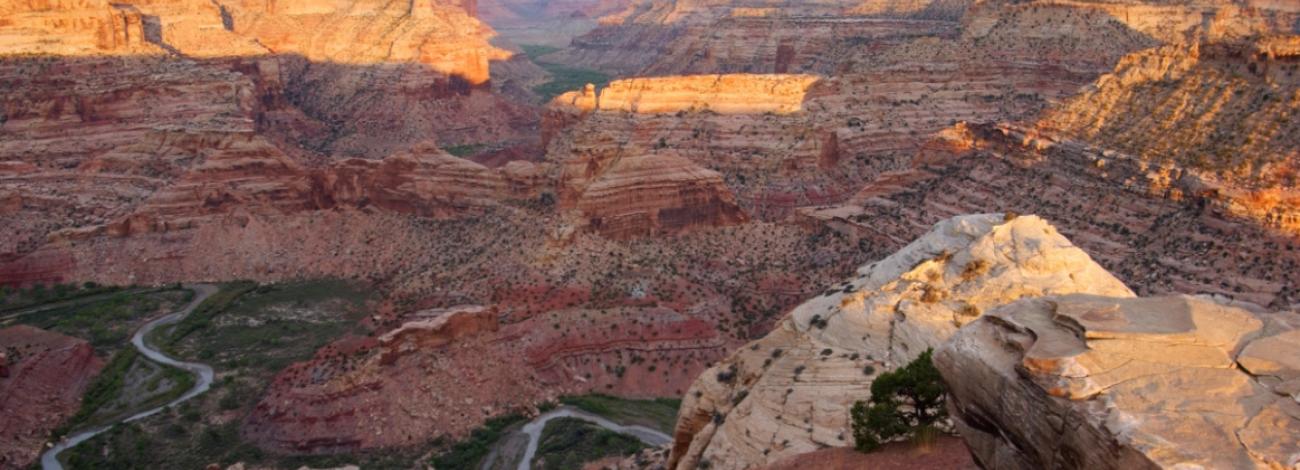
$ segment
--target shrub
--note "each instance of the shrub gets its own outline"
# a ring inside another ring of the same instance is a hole
[[[868,452],[876,450],[884,443],[898,437],[914,436],[918,437],[933,436],[935,423],[947,416],[944,407],[945,388],[940,375],[931,360],[932,350],[928,349],[915,360],[900,369],[880,374],[872,383],[870,400],[856,402],[851,411],[852,424],[855,446],[859,451]]]
[[[983,275],[989,271],[990,267],[990,263],[981,259],[974,259],[965,266],[961,274],[961,279],[964,281],[969,281]]]

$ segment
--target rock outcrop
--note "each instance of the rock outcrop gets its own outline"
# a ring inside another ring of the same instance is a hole
[[[449,218],[475,212],[495,204],[506,197],[505,182],[500,174],[479,164],[450,155],[432,144],[426,143],[380,160],[351,159],[342,161],[330,168],[322,177],[324,193],[316,196],[328,200],[331,204],[361,207],[370,205],[394,212],[424,217]]]
[[[418,312],[407,316],[402,324],[373,340],[344,339],[324,348],[310,361],[296,364],[280,373],[243,428],[245,434],[267,448],[294,453],[340,452],[421,444],[434,435],[461,439],[488,418],[508,412],[526,412],[561,395],[600,392],[645,397],[672,396],[681,393],[691,378],[724,351],[724,341],[707,323],[662,307],[625,307],[604,310],[560,309],[520,322],[502,323],[501,307],[470,306]]]
[[[24,468],[36,460],[51,431],[76,412],[86,389],[103,366],[103,361],[96,356],[90,344],[83,340],[28,326],[22,325],[0,329],[0,372],[0,411],[0,468]]]
[[[611,238],[627,238],[668,233],[677,233],[698,226],[714,226],[733,225],[746,221],[746,216],[735,203],[734,198],[718,173],[699,167],[689,160],[678,156],[649,154],[619,158],[582,190],[575,205],[589,228]]]
[[[766,113],[787,114],[801,111],[809,90],[820,78],[810,75],[780,75],[727,74],[723,75],[703,75],[615,80],[602,90],[596,105],[598,110],[653,114],[676,113],[682,111],[710,111],[722,114],[761,114]]]
[[[264,205],[291,211],[332,204],[327,195],[314,194],[312,174],[327,173],[329,164],[350,157],[383,158],[431,140],[450,143],[525,140],[537,117],[530,107],[512,103],[490,90],[489,64],[510,54],[487,43],[492,32],[469,14],[472,2],[449,1],[391,2],[361,0],[334,3],[182,0],[163,2],[108,2],[100,0],[62,0],[50,2],[10,2],[0,7],[0,114],[0,196],[4,202],[0,217],[9,229],[0,239],[0,260],[16,261],[49,241],[189,227],[195,215],[225,214],[243,207],[257,213]]]
[[[895,41],[935,34],[951,34],[957,25],[955,21],[970,2],[963,0],[908,0],[883,2],[854,0],[802,1],[697,1],[693,0],[655,1],[643,0],[619,13],[602,18],[599,26],[589,33],[574,39],[569,49],[550,55],[548,59],[626,74],[649,75],[675,75],[697,73],[779,73],[802,72],[829,73],[850,56],[847,52],[865,39]]]
[[[707,463],[714,468],[749,468],[827,446],[852,446],[848,412],[854,402],[868,398],[872,376],[907,362],[928,348],[936,347],[965,324],[978,318],[983,311],[1019,298],[1078,292],[1129,297],[1133,293],[1043,220],[1034,216],[1004,217],[1000,214],[956,217],[938,224],[928,233],[890,257],[860,268],[858,276],[828,289],[822,295],[799,306],[767,336],[740,349],[701,375],[685,398],[679,416],[669,468],[690,469]]]
[[[278,215],[339,208],[376,208],[395,213],[434,218],[452,218],[478,212],[504,198],[506,189],[502,177],[492,170],[472,162],[452,156],[431,144],[425,143],[380,160],[346,159],[320,169],[308,168],[252,134],[219,142],[198,142],[191,146],[201,154],[202,162],[172,184],[153,193],[130,214],[103,227],[55,233],[59,237],[82,238],[100,233],[120,237],[143,233],[185,230],[204,223],[220,224],[222,218],[233,215],[245,218],[250,214]]]
[[[1162,47],[1128,56],[1117,69],[1034,124],[958,124],[922,146],[908,166],[875,179],[841,206],[805,210],[811,217],[847,225],[887,253],[925,231],[928,224],[959,214],[983,211],[1038,213],[1050,218],[1103,265],[1144,295],[1175,292],[1215,293],[1283,310],[1300,299],[1300,292],[1286,274],[1300,259],[1294,248],[1296,196],[1288,177],[1295,162],[1287,115],[1294,106],[1273,102],[1283,96],[1293,99],[1297,88],[1290,78],[1263,75],[1263,71],[1290,68],[1286,53],[1289,35],[1255,40],[1216,42],[1184,47]],[[1232,91],[1215,94],[1217,85]],[[1210,112],[1219,119],[1199,119]]]
[[[379,158],[429,139],[448,145],[527,140],[526,130],[536,126],[536,111],[491,92],[491,65],[511,59],[512,53],[489,44],[494,32],[472,15],[473,2],[454,0],[420,0],[409,2],[354,0],[324,4],[312,1],[274,2],[244,0],[227,3],[233,33],[252,38],[275,54],[284,58],[284,72],[293,105],[331,128],[330,139],[314,139],[308,136],[291,138],[295,143],[327,153]]]
[[[1204,196],[1220,201],[1229,212],[1289,231],[1300,231],[1300,192],[1294,190],[1300,170],[1300,123],[1292,116],[1300,106],[1300,78],[1294,72],[1300,64],[1300,36],[1276,36],[1254,41],[1232,41],[1161,47],[1127,56],[1114,72],[1099,78],[1093,87],[1050,112],[1037,125],[1038,131],[1055,140],[1072,140],[1107,149],[1108,159],[1138,159],[1165,182],[1154,190],[1176,191],[1190,197]]]
[[[936,352],[934,361],[950,388],[949,408],[960,432],[983,467],[1015,469],[1048,468],[1126,469],[1141,468],[1292,468],[1300,462],[1300,329],[1300,317],[1293,313],[1259,314],[1209,299],[1184,296],[1133,298],[1071,295],[1019,301],[993,310],[965,327]]]

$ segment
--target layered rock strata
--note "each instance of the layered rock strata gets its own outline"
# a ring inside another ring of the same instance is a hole
[[[24,468],[36,460],[48,438],[50,432],[77,411],[84,392],[103,366],[103,361],[95,355],[92,346],[87,341],[40,329],[22,325],[0,329],[0,430],[0,466],[7,468]]]
[[[312,361],[296,364],[279,375],[244,427],[244,433],[265,447],[285,452],[335,452],[421,444],[429,436],[464,437],[486,419],[506,412],[527,412],[538,404],[562,395],[597,392],[649,397],[680,394],[692,376],[725,350],[725,341],[706,323],[666,308],[630,307],[601,311],[575,309],[550,312],[522,322],[501,323],[499,308],[458,307],[416,313],[407,317],[402,325],[372,340],[342,340],[320,351]]]
[[[1206,195],[1221,200],[1228,211],[1287,231],[1300,231],[1300,193],[1295,192],[1300,129],[1293,115],[1300,106],[1300,80],[1295,73],[1300,67],[1300,36],[1277,36],[1255,41],[1236,41],[1164,47],[1127,56],[1112,73],[1100,78],[1092,88],[1046,115],[1035,127],[1053,141],[1074,140],[1105,149],[1109,159],[1138,159],[1170,181],[1163,186],[1189,196]]]
[[[1043,220],[1032,216],[1005,219],[1001,214],[965,216],[946,220],[894,255],[862,267],[857,275],[798,307],[766,337],[741,348],[700,376],[682,403],[669,468],[694,468],[705,465],[723,468],[749,468],[828,446],[852,446],[848,412],[854,402],[868,398],[872,376],[906,363],[928,348],[936,347],[965,324],[978,318],[983,311],[1022,297],[1078,292],[1129,297],[1133,293]]]
[[[583,190],[576,204],[586,223],[592,229],[608,237],[619,238],[681,232],[695,226],[731,225],[744,222],[746,218],[718,173],[698,167],[689,160],[676,155],[651,155],[621,157]]]
[[[1084,295],[1072,295],[1019,301],[996,309],[964,328],[936,352],[934,360],[950,387],[949,410],[980,465],[989,468],[1288,468],[1296,465],[1300,449],[1300,362],[1300,318],[1293,313],[1259,314],[1204,298],[1182,296],[1122,299]]]
[[[802,111],[811,87],[821,79],[814,75],[774,74],[710,74],[669,77],[637,78],[612,81],[597,93],[590,87],[560,95],[553,100],[552,109],[574,113],[586,113],[597,111],[643,114],[670,114],[688,111],[704,111],[722,114],[789,114]]]
[[[897,42],[920,36],[952,34],[958,18],[969,2],[962,0],[875,2],[844,0],[806,2],[778,1],[711,2],[685,1],[637,2],[623,12],[605,17],[596,29],[575,39],[567,50],[551,55],[547,59],[626,74],[649,75],[673,75],[693,73],[777,73],[800,72],[830,73],[850,57],[849,50],[865,41]]]

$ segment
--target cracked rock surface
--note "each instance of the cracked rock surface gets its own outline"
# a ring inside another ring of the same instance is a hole
[[[1047,468],[1300,468],[1300,315],[1261,313],[1199,297],[1112,298],[1087,295],[1067,295],[1018,301],[993,310],[961,330],[935,353],[935,363],[950,386],[949,410],[977,460],[986,468],[1026,469]]]
[[[888,258],[862,267],[856,276],[799,306],[767,336],[742,348],[701,375],[683,400],[668,468],[695,468],[707,461],[712,468],[750,468],[826,447],[852,446],[848,411],[855,401],[869,399],[872,379],[880,373],[906,363],[930,347],[936,347],[984,311],[1020,298],[1077,293],[1130,297],[1132,292],[1042,219],[1034,216],[1006,217],[998,213],[955,217],[938,224],[928,233]]]

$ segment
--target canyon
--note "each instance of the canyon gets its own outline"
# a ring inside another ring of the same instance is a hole
[[[353,329],[277,370],[231,421],[240,440],[272,456],[358,455],[393,450],[440,453],[502,415],[533,415],[564,397],[683,398],[673,444],[618,463],[625,468],[780,468],[807,455],[839,462],[835,448],[851,446],[848,409],[869,396],[872,379],[932,347],[945,377],[972,385],[952,388],[952,420],[976,464],[989,468],[1172,466],[1189,461],[1208,466],[1285,465],[1295,427],[1293,362],[1300,215],[1296,184],[1300,143],[1300,8],[1285,1],[903,0],[276,0],[32,0],[0,6],[0,286],[165,285],[181,282],[277,284],[343,278],[377,294]],[[1111,334],[1133,344],[1197,343],[1196,357],[1167,363],[1191,375],[1150,379],[1156,386],[1221,384],[1222,395],[1170,404],[1180,410],[1233,409],[1203,431],[1222,435],[1223,449],[1187,453],[1203,441],[1179,439],[1195,412],[1161,414],[1159,404],[1083,390],[1116,375],[1141,375],[1089,352]],[[70,414],[105,357],[74,338],[43,339],[80,352],[47,416],[5,441],[5,461],[26,465],[56,423]],[[1072,435],[1047,419],[1015,418],[989,391],[1008,389],[1036,414],[1078,423]],[[6,353],[0,360],[0,385],[38,390],[20,379],[27,356]],[[540,86],[600,75],[609,79],[549,95]],[[13,338],[43,338],[54,333],[23,330]]]

